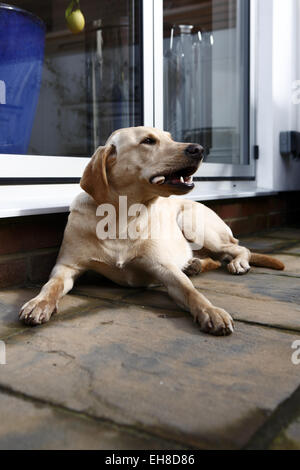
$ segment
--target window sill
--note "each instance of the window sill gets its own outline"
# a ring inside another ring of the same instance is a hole
[[[271,190],[262,188],[251,188],[247,189],[235,189],[227,190],[223,189],[219,190],[214,189],[210,190],[197,190],[192,193],[188,197],[193,200],[201,202],[216,200],[222,200],[239,199],[260,197],[276,195],[279,192]]]
[[[55,213],[59,213],[68,212],[71,202],[81,190],[79,184],[59,185],[10,186],[0,186],[0,218],[4,218]]]
[[[67,212],[73,200],[81,191],[79,184],[72,184],[62,185],[45,185],[23,186],[0,186],[0,218],[5,218]],[[255,188],[228,190],[202,189],[200,190],[196,187],[194,191],[188,197],[191,199],[203,202],[213,200],[222,200],[238,198],[247,198],[274,195],[276,192],[269,190]]]

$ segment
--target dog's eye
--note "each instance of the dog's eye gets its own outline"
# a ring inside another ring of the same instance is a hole
[[[150,145],[154,145],[156,144],[156,140],[154,138],[148,137],[144,139],[141,143],[141,144]]]

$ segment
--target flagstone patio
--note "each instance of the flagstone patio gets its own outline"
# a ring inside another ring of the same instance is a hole
[[[17,321],[19,307],[37,293],[38,285],[0,291],[0,339],[6,343],[6,365],[0,365],[0,449],[241,449],[300,449],[300,365],[293,364],[292,355],[296,356],[293,343],[300,340],[300,229],[288,228],[245,238],[242,243],[254,251],[276,254],[286,265],[285,273],[255,267],[247,276],[233,277],[224,270],[207,273],[194,278],[193,282],[213,303],[226,309],[235,319],[236,330],[234,335],[224,338],[208,336],[200,332],[189,316],[175,305],[162,287],[149,290],[120,288],[105,280],[91,278],[77,284],[71,293],[61,301],[60,311],[49,324],[34,328],[27,327]]]

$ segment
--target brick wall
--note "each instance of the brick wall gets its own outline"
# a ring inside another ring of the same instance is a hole
[[[48,215],[4,219],[0,219],[0,288],[16,285],[39,283],[47,279],[54,265],[62,239],[64,230],[67,220],[68,214],[54,214]],[[237,199],[226,201],[212,201],[206,204],[222,217],[233,230],[235,236],[246,235],[264,230],[286,225],[300,224],[300,210],[299,206],[300,192],[296,193],[282,193],[278,196],[243,199]]]
[[[67,220],[67,214],[54,214],[46,215],[5,219],[0,219],[0,288],[17,285],[40,282],[47,278],[55,263]]]
[[[231,228],[235,236],[247,235],[265,230],[283,226],[299,224],[300,218],[300,192],[288,192],[286,193],[281,193],[277,196],[261,197],[245,199],[238,199],[223,201],[213,201],[204,203],[217,213]]]

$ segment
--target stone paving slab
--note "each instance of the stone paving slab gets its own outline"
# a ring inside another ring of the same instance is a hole
[[[239,320],[288,329],[300,330],[300,306],[295,304],[278,302],[268,298],[260,300],[256,298],[249,302],[249,296],[243,297],[225,293],[229,290],[226,287],[214,284],[213,289],[205,288],[200,289],[214,304],[222,307],[229,311],[235,320]],[[162,310],[169,310],[168,315],[176,316],[189,316],[179,308],[171,299],[163,288],[159,288],[152,290],[141,291],[137,293],[134,289],[123,289],[122,296],[119,293],[118,287],[112,285],[109,290],[106,296],[102,289],[93,286],[85,291],[84,297],[67,295],[60,303],[59,314],[54,317],[54,320],[64,319],[65,315],[78,313],[80,315],[81,311],[88,310],[96,305],[107,305],[102,301],[108,299],[113,293],[114,287],[116,287],[117,295],[115,301],[119,298],[127,303],[147,307],[152,307]],[[2,338],[18,332],[24,330],[24,325],[18,321],[16,313],[19,309],[19,306],[36,294],[38,290],[18,289],[18,296],[13,290],[0,294],[5,309],[1,308],[0,313],[0,338]],[[87,291],[90,291],[93,297],[87,299]]]
[[[14,391],[74,410],[155,434],[159,438],[171,440],[187,447],[208,448],[242,448],[281,401],[287,398],[299,384],[299,378],[291,361],[291,343],[300,336],[268,328],[240,324],[235,335],[225,338],[210,337],[201,333],[187,315],[162,315],[159,311],[135,306],[113,304],[76,315],[61,316],[59,320],[34,329],[29,328],[7,340],[7,365],[1,368],[0,387],[8,387]]]
[[[99,283],[90,285],[75,285],[72,291],[73,294],[81,296],[85,296],[91,298],[98,298],[102,299],[115,301],[120,300],[125,298],[129,295],[139,293],[142,289],[137,289],[124,287],[120,287],[112,282],[105,282],[99,281]]]
[[[275,251],[279,251],[284,248],[288,249],[290,247],[294,245],[297,242],[292,240],[287,239],[283,240],[280,238],[263,238],[259,236],[255,237],[254,235],[250,237],[244,237],[240,238],[240,246],[244,246],[254,252],[263,253],[271,253]]]
[[[223,308],[229,312],[235,321],[241,321],[279,328],[300,331],[300,305],[296,305],[291,303],[275,301],[271,299],[252,299],[235,295],[204,289],[199,290],[215,305]],[[155,290],[151,290],[130,296],[125,299],[126,303],[140,305],[146,308],[152,307],[159,310],[164,309],[168,312],[166,315],[183,316],[188,314],[182,311],[168,295],[165,289],[161,288],[156,288]],[[236,324],[237,330],[240,326]]]
[[[271,450],[300,450],[300,418],[298,418],[285,430],[276,438],[270,447]]]
[[[273,253],[287,265],[284,273],[255,267],[247,276],[235,277],[222,270],[203,274],[193,279],[195,286],[215,304],[228,310],[236,321],[236,333],[229,338],[214,338],[201,333],[188,314],[177,307],[162,287],[150,290],[121,288],[102,278],[83,278],[60,304],[60,311],[49,324],[34,328],[25,327],[16,319],[20,306],[36,294],[38,289],[0,290],[0,339],[4,339],[7,347],[7,365],[0,367],[0,449],[167,449],[188,448],[231,449],[242,448],[260,439],[265,429],[269,430],[283,402],[293,411],[291,397],[299,385],[299,368],[291,363],[292,343],[300,337],[300,230],[290,228],[241,239],[241,243],[258,252]],[[300,419],[292,414],[293,422],[279,433],[272,442],[271,449],[300,449]]]
[[[251,273],[240,277],[232,276],[225,270],[202,274],[192,279],[195,286],[215,304],[227,309],[235,319],[283,328],[299,330],[300,326],[300,276],[296,273],[284,273],[286,278],[282,280],[283,273],[263,268],[253,268]],[[101,299],[114,299],[114,290],[116,290],[115,300],[121,300],[126,303],[163,309],[174,311],[174,315],[180,315],[181,309],[175,304],[162,287],[147,290],[139,289],[120,288],[111,283],[104,286],[100,285],[86,286],[73,289],[75,293],[79,293]],[[296,257],[291,256],[283,258],[288,258],[288,266],[292,269],[300,268],[297,263],[294,267],[293,261]],[[273,278],[278,275],[278,279]]]
[[[193,279],[193,282],[196,287],[212,290],[216,292],[228,293],[239,296],[254,299],[271,300],[271,299],[284,302],[289,302],[300,305],[300,277],[281,276],[269,275],[253,271],[243,276],[233,276],[224,270],[219,270],[201,274]]]
[[[6,337],[24,330],[25,325],[19,321],[18,316],[21,306],[26,302],[37,295],[40,289],[36,288],[20,288],[18,289],[8,289],[0,291],[0,339],[4,339]],[[90,299],[73,295],[68,295],[61,300],[59,306],[59,314],[54,317],[59,319],[61,315],[65,315],[72,314],[92,308],[96,305],[102,304],[99,300]]]
[[[300,256],[300,245],[299,243],[295,245],[289,248],[288,248],[281,250],[282,252],[283,253],[295,255]]]
[[[265,238],[265,237],[269,238],[286,239],[300,241],[300,228],[295,228],[288,227],[284,228],[278,229],[261,232],[259,235],[260,238]]]
[[[0,429],[0,450],[130,450],[134,449],[149,450],[153,449],[158,450],[167,449],[170,444],[159,439],[136,432],[129,433],[128,430],[86,417],[44,404],[0,393],[1,424]]]

